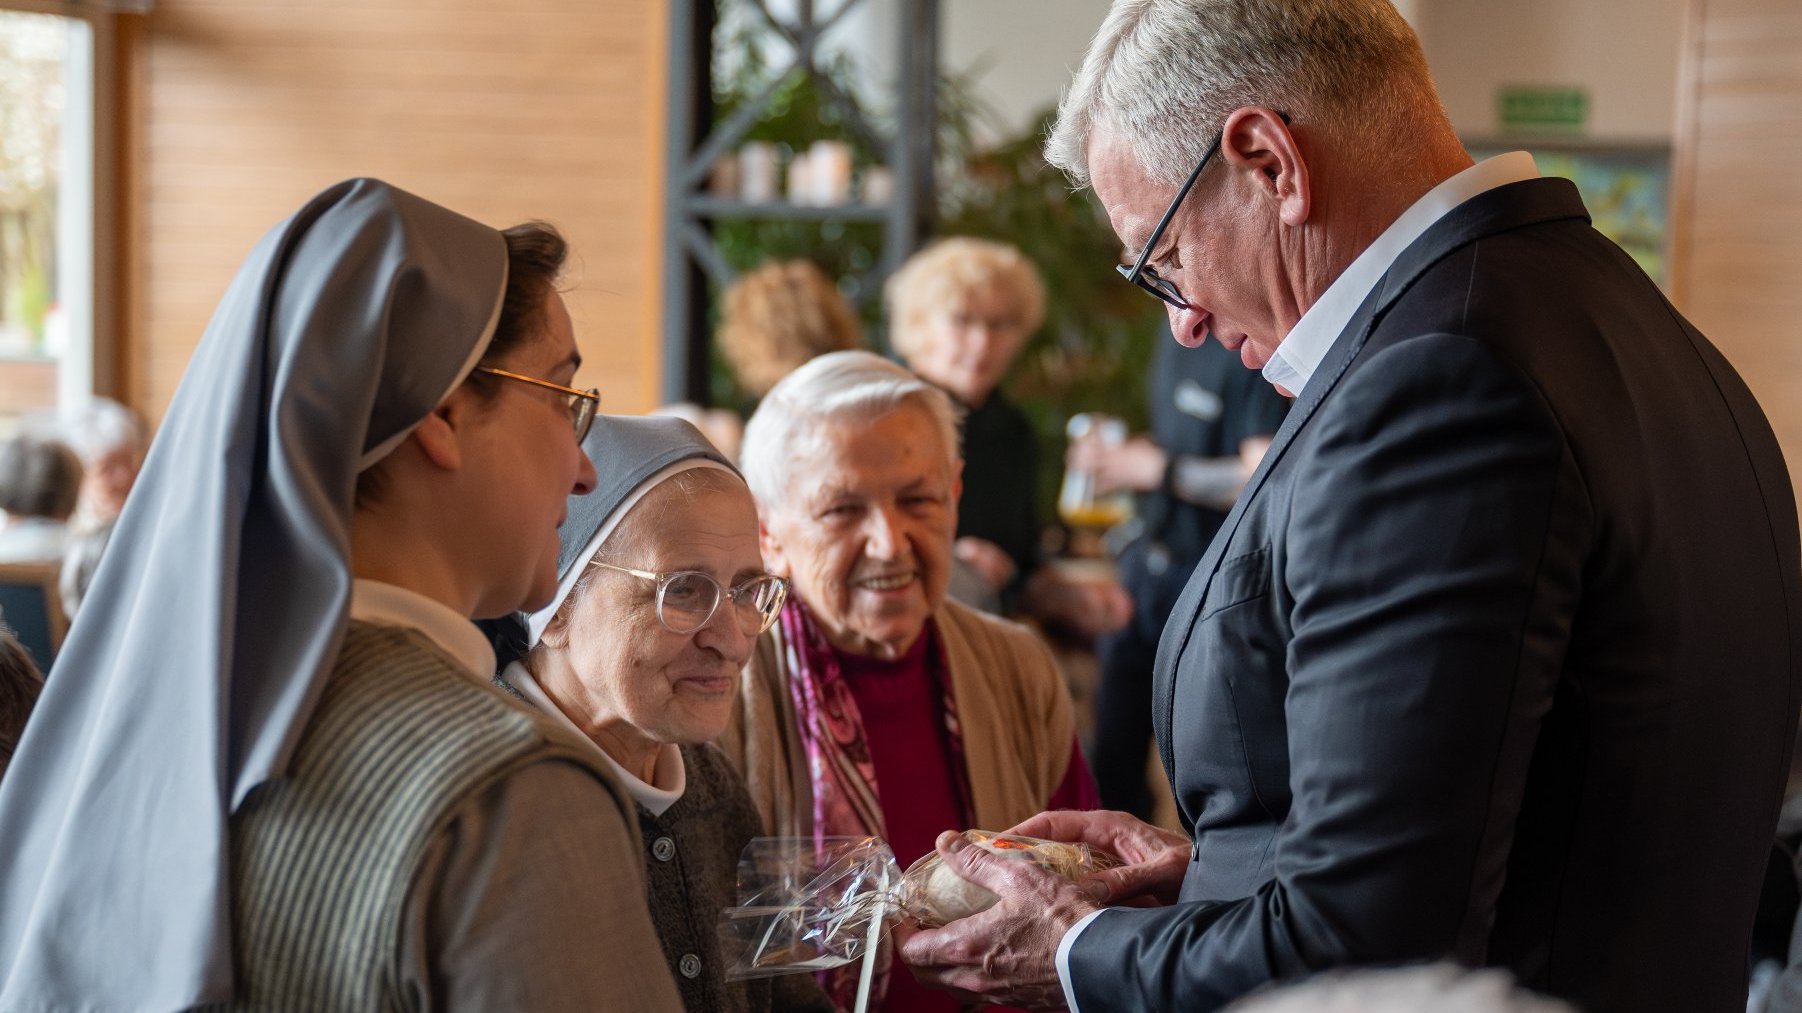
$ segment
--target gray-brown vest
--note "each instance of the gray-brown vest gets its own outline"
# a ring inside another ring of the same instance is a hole
[[[617,785],[557,730],[477,681],[418,632],[352,622],[335,668],[299,744],[287,776],[257,788],[232,817],[232,890],[237,999],[228,1009],[355,1011],[408,1009],[398,965],[402,917],[416,869],[430,840],[458,805],[526,765],[553,759],[571,761],[593,771],[619,798],[622,812],[633,811]]]

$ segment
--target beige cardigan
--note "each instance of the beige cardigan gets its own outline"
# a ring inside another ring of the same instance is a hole
[[[1042,810],[1067,773],[1074,743],[1074,716],[1069,694],[1047,646],[1029,629],[947,600],[932,614],[946,656],[963,738],[976,829],[1004,830]],[[761,637],[743,673],[730,724],[718,743],[745,780],[768,833],[781,837],[808,837],[813,833],[811,785],[783,663],[785,648],[780,624]]]

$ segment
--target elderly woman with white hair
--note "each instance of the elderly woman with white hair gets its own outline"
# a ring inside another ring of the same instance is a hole
[[[83,480],[75,520],[76,527],[82,531],[108,524],[118,515],[143,463],[148,444],[146,427],[138,414],[117,401],[102,397],[97,397],[59,417],[56,430],[80,459],[83,467]]]
[[[916,253],[886,284],[891,343],[912,371],[947,392],[962,409],[961,443],[966,479],[958,517],[955,558],[1000,597],[1001,604],[1089,636],[1117,631],[1131,618],[1131,599],[1117,583],[1104,580],[1074,580],[1043,564],[1039,548],[1043,525],[1037,505],[1039,442],[1026,415],[1006,397],[999,385],[1045,314],[1045,288],[1036,267],[1017,247],[992,240],[953,236]]]
[[[773,387],[747,425],[741,460],[757,506],[764,559],[772,572],[790,579],[792,592],[778,622],[745,665],[733,720],[721,744],[743,772],[768,831],[781,837],[879,836],[904,865],[930,851],[940,831],[973,827],[1004,829],[1043,809],[1095,807],[1094,784],[1077,748],[1071,702],[1048,649],[1031,631],[946,599],[960,482],[956,409],[943,391],[876,355],[851,350],[817,357]],[[922,990],[908,975],[894,975],[882,1009],[926,1012],[959,1008],[949,995]],[[830,991],[845,1004],[844,981],[829,980]]]
[[[526,621],[527,654],[507,665],[495,682],[591,745],[593,759],[611,769],[633,799],[644,852],[649,907],[668,966],[690,1013],[831,1012],[832,1004],[805,975],[729,982],[715,931],[720,910],[734,904],[737,862],[744,847],[762,828],[741,779],[711,742],[724,730],[742,667],[756,638],[773,624],[786,596],[787,582],[766,572],[759,555],[755,506],[743,479],[693,425],[677,418],[599,418],[583,444],[603,478],[593,495],[572,496],[561,528],[557,596]]]

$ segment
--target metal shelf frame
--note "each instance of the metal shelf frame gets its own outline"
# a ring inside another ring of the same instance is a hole
[[[737,276],[713,240],[710,224],[717,220],[752,217],[782,220],[879,222],[883,227],[882,253],[864,292],[880,292],[880,281],[899,268],[928,235],[933,212],[939,0],[895,0],[897,22],[893,36],[899,75],[894,129],[886,138],[862,116],[859,106],[818,65],[820,38],[852,10],[869,5],[869,0],[845,0],[828,14],[817,11],[815,0],[798,0],[793,20],[775,16],[764,0],[745,0],[794,50],[793,60],[775,70],[765,90],[722,122],[712,122],[711,73],[717,0],[670,0],[669,125],[663,235],[663,344],[662,395],[665,401],[707,403],[709,392],[708,284],[727,285]],[[848,129],[873,150],[886,152],[894,193],[884,205],[801,206],[784,202],[746,202],[712,195],[705,190],[715,160],[744,142],[785,80],[805,73],[839,111]]]

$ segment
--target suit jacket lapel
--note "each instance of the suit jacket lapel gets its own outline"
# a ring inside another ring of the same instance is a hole
[[[1375,320],[1383,286],[1378,285],[1362,304],[1321,363],[1314,376],[1290,410],[1267,451],[1216,534],[1172,610],[1159,644],[1154,671],[1154,728],[1165,770],[1185,829],[1192,829],[1192,819],[1176,793],[1172,730],[1177,662],[1188,646],[1200,617],[1200,609],[1226,550],[1245,513],[1299,431],[1333,387],[1361,347]]]

